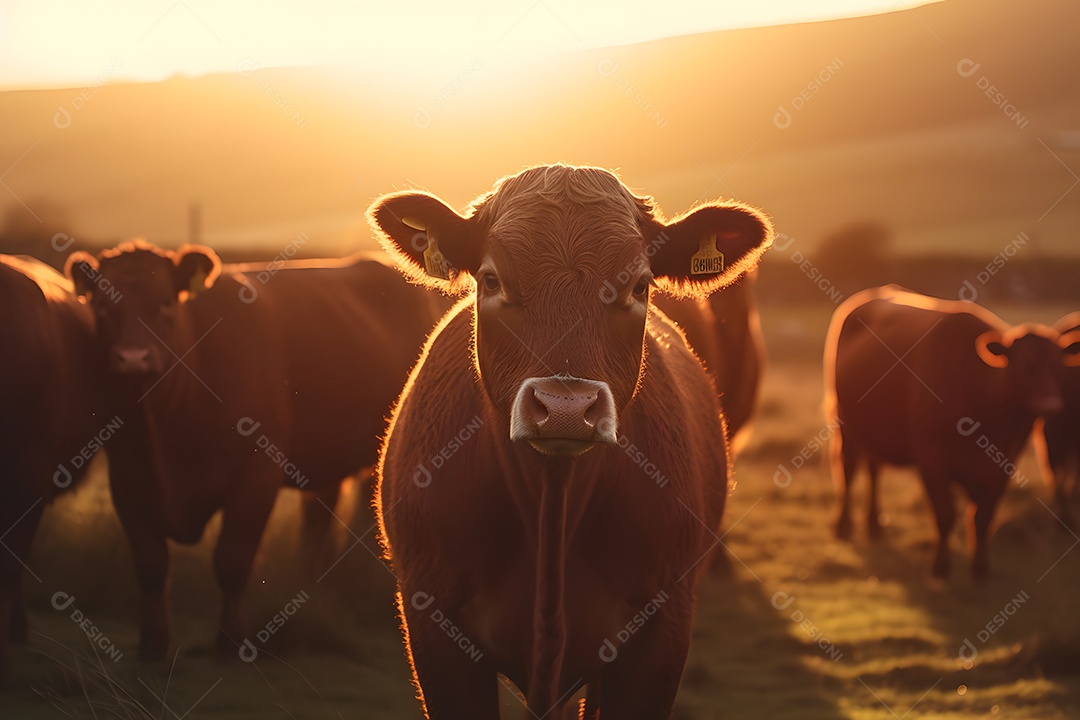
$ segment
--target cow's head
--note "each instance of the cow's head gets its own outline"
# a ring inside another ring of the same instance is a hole
[[[97,257],[81,252],[74,253],[67,259],[66,270],[80,296],[88,299],[98,319],[99,334],[107,349],[110,368],[117,372],[132,375],[161,374],[172,354],[167,344],[172,336],[179,304],[212,285],[220,271],[220,260],[211,249],[199,246],[185,246],[176,252],[163,250],[140,239],[103,252]]]
[[[1060,333],[1052,328],[1035,324],[1023,324],[1005,331],[991,330],[980,335],[976,343],[976,350],[983,362],[993,367],[1004,369],[1008,374],[1008,383],[1013,394],[1025,403],[1030,412],[1036,415],[1045,415],[1059,412],[1063,407],[1062,383],[1066,366],[1080,366],[1080,332]]]
[[[369,220],[405,273],[416,282],[451,293],[463,293],[475,288],[474,357],[487,397],[509,422],[511,440],[526,440],[543,454],[578,455],[596,444],[616,442],[617,417],[635,395],[644,369],[644,338],[651,290],[682,297],[706,295],[729,284],[753,266],[771,241],[771,225],[762,214],[742,204],[718,202],[704,205],[666,223],[649,198],[635,196],[611,173],[601,169],[558,165],[535,167],[499,182],[493,191],[475,201],[463,216],[431,194],[405,191],[383,197],[369,209]]]

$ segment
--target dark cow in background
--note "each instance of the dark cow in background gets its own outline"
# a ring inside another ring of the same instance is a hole
[[[841,507],[835,533],[847,539],[852,529],[849,506],[849,489],[858,466],[865,461],[870,471],[869,533],[878,535],[877,478],[881,465],[914,466],[919,472],[936,517],[939,539],[932,570],[935,576],[946,577],[949,569],[948,537],[956,519],[953,483],[963,488],[969,499],[969,543],[973,545],[972,575],[981,579],[988,570],[987,539],[993,515],[1037,418],[1062,410],[1061,386],[1067,363],[1076,364],[1078,357],[1063,348],[1060,333],[1044,325],[1011,326],[974,303],[938,300],[890,286],[855,293],[836,310],[828,332],[825,355],[826,411],[831,423],[840,423],[830,449]]]
[[[74,486],[84,475],[91,456],[99,449],[109,421],[99,413],[98,391],[104,367],[89,356],[94,339],[94,323],[91,311],[77,300],[67,279],[41,262],[24,258],[0,255],[0,337],[4,338],[0,361],[0,546],[0,681],[8,674],[7,639],[22,641],[27,637],[26,617],[20,592],[20,580],[29,548],[45,506],[61,492]]]
[[[1043,468],[1043,474],[1053,489],[1055,510],[1064,525],[1071,530],[1075,529],[1071,506],[1080,472],[1080,367],[1067,367],[1062,387],[1064,403],[1062,412],[1046,417],[1043,422],[1042,432],[1036,434],[1036,445]],[[1080,312],[1074,312],[1059,319],[1053,326],[1068,341],[1080,342]]]
[[[706,298],[678,299],[661,296],[656,299],[656,304],[669,318],[677,323],[713,380],[720,399],[732,452],[736,453],[744,447],[749,436],[749,421],[755,408],[765,352],[764,342],[754,293],[755,271],[748,273],[720,293],[715,293]]]
[[[87,361],[103,355],[109,364],[109,407],[133,426],[109,447],[112,498],[130,543],[144,604],[139,650],[142,658],[160,658],[169,646],[166,594],[169,563],[168,538],[183,543],[197,543],[213,513],[223,511],[222,527],[212,563],[223,597],[218,649],[235,648],[242,638],[241,599],[270,511],[282,486],[315,493],[331,508],[341,480],[374,463],[386,417],[442,308],[422,290],[406,283],[392,266],[373,258],[285,263],[268,276],[265,265],[222,266],[213,250],[193,245],[170,253],[139,240],[93,256],[79,253],[70,256],[67,268],[80,294],[88,295],[98,320],[99,346]],[[324,532],[331,516],[325,511],[304,517],[312,537]],[[95,280],[119,291],[120,300],[99,291]]]
[[[771,240],[771,226],[758,212],[737,203],[708,204],[666,223],[650,199],[633,196],[611,172],[562,165],[535,167],[502,181],[461,215],[427,193],[406,192],[385,196],[368,211],[372,223],[405,272],[417,282],[450,291],[475,290],[442,320],[401,396],[381,453],[378,504],[383,540],[399,581],[398,594],[406,646],[428,718],[498,718],[498,672],[517,683],[535,716],[557,717],[575,689],[588,685],[585,716],[669,718],[689,647],[696,579],[714,546],[727,492],[728,462],[719,406],[709,378],[673,323],[649,303],[652,291],[697,298],[727,286],[752,267]],[[618,634],[633,625],[637,632],[623,645]]]

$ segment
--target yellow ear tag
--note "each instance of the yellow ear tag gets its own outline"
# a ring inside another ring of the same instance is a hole
[[[439,249],[437,241],[432,235],[427,234],[427,247],[423,254],[425,270],[429,276],[446,280],[450,280],[450,264]]]
[[[198,270],[194,271],[190,278],[188,290],[190,296],[194,296],[202,291],[206,290],[205,283],[209,273],[199,268]]]
[[[721,273],[724,269],[724,254],[716,248],[717,235],[714,233],[702,238],[698,251],[691,258],[691,274],[696,275]]]

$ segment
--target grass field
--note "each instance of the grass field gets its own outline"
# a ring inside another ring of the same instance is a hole
[[[866,539],[863,496],[855,495],[856,539],[848,544],[832,539],[833,495],[823,453],[807,450],[829,432],[821,415],[820,345],[830,309],[771,307],[762,312],[771,351],[753,438],[736,465],[737,482],[725,520],[725,541],[736,561],[732,580],[708,578],[701,587],[693,645],[676,710],[676,718],[959,718],[963,717],[1068,718],[1080,717],[1080,617],[1072,608],[1080,578],[1080,540],[1068,533],[1042,504],[1050,497],[1028,452],[1018,470],[1029,481],[1012,485],[998,512],[998,530],[991,545],[992,576],[981,586],[971,584],[962,527],[953,538],[953,573],[947,584],[930,579],[933,521],[915,475],[894,469],[883,477],[884,538],[873,543]],[[42,582],[26,578],[32,632],[29,644],[14,650],[11,687],[0,695],[0,718],[419,718],[391,608],[393,577],[374,556],[370,517],[356,491],[342,501],[345,508],[337,546],[327,557],[341,560],[318,582],[293,572],[296,496],[280,496],[250,591],[250,619],[255,630],[303,593],[308,597],[251,662],[220,662],[211,651],[218,600],[208,560],[215,526],[199,546],[174,552],[173,610],[175,655],[167,662],[145,665],[135,660],[138,603],[127,548],[109,504],[101,465],[88,485],[48,510],[29,563]],[[92,646],[70,615],[77,608],[123,656],[116,660]],[[1053,320],[1062,308],[1015,308],[1002,314],[1009,319]],[[504,717],[523,717],[520,701],[508,691],[503,693]],[[57,611],[50,602],[57,591],[75,596],[73,606]]]

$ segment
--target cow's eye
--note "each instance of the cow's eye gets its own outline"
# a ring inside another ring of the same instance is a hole
[[[643,278],[637,281],[632,291],[634,296],[641,299],[647,295],[648,289],[650,283],[647,279]]]
[[[490,292],[497,292],[501,289],[501,284],[497,276],[491,273],[485,273],[482,278],[481,281],[485,289]]]

